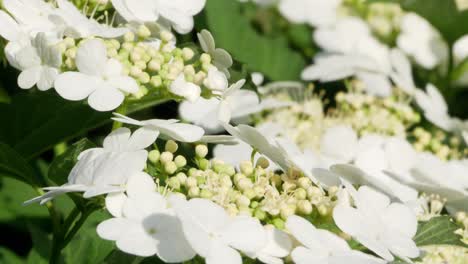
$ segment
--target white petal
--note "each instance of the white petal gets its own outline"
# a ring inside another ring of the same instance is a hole
[[[359,188],[356,199],[360,201],[358,201],[358,206],[360,207],[371,208],[376,211],[379,212],[384,212],[390,204],[390,200],[389,197],[367,186],[363,186]]]
[[[218,110],[218,120],[225,123],[229,123],[231,119],[231,108],[228,102],[223,100],[223,101],[220,102]]]
[[[204,29],[199,33],[197,35],[200,45],[205,52],[210,53],[214,51],[215,49],[215,43],[214,39],[212,35],[208,30]]]
[[[160,132],[162,134],[177,141],[186,142],[194,142],[200,140],[204,134],[204,130],[200,127],[189,124],[176,123],[174,124],[162,124],[157,126],[157,128]]]
[[[146,0],[142,0],[137,2],[135,1],[129,0],[125,0],[125,3],[128,9],[132,12],[134,16],[143,21],[148,22],[154,22],[158,19],[157,6],[158,1]]]
[[[207,130],[207,133],[218,133],[223,131],[222,127],[219,123],[217,119],[217,108],[219,104],[219,99],[215,98],[205,99],[201,97],[194,102],[184,101],[179,105],[179,113],[182,119],[190,122],[200,126]]]
[[[29,89],[31,88],[38,83],[41,77],[41,68],[39,65],[38,67],[34,67],[26,69],[23,71],[21,73],[18,77],[18,86],[23,89]]]
[[[106,208],[109,213],[115,217],[122,217],[122,210],[127,197],[124,193],[111,193],[106,196],[105,201]]]
[[[295,264],[309,264],[313,263],[322,264],[328,264],[328,262],[326,252],[320,252],[320,254],[317,254],[317,252],[312,251],[306,248],[299,246],[292,251],[291,256]]]
[[[123,127],[113,131],[104,139],[103,144],[104,149],[110,151],[122,151],[126,148],[131,135],[131,133],[130,129]]]
[[[106,47],[102,41],[98,39],[92,39],[88,40],[78,48],[76,58],[76,65],[80,72],[90,75],[101,76],[104,72],[106,68],[107,60],[107,51]]]
[[[18,39],[18,35],[22,32],[20,32],[20,28],[17,22],[5,12],[2,10],[0,10],[0,35],[4,38],[9,41],[14,41]]]
[[[394,203],[389,206],[385,210],[382,216],[382,218],[385,223],[387,228],[388,228],[397,234],[401,234],[408,238],[411,238],[416,235],[418,222],[416,216],[410,208],[402,204]]]
[[[360,236],[361,237],[356,237],[356,240],[373,252],[384,259],[388,261],[393,261],[394,259],[393,255],[390,252],[384,243],[386,242],[384,242],[378,241],[372,238],[371,238]]]
[[[94,91],[100,87],[101,82],[98,78],[86,75],[81,73],[75,72],[66,72],[59,75],[56,79],[54,85],[55,89],[60,96],[68,100],[77,101],[82,100],[86,98]]]
[[[98,235],[102,238],[107,240],[111,240],[115,241],[119,239],[124,234],[130,223],[130,221],[126,219],[122,218],[112,218],[102,222],[98,225],[96,230]]]
[[[365,88],[368,93],[372,95],[384,97],[386,97],[390,95],[392,90],[392,86],[389,80],[386,75],[378,73],[364,72],[365,71],[361,72],[357,72],[357,78],[365,84]]]
[[[125,97],[123,93],[117,89],[110,86],[104,85],[93,92],[92,92],[88,99],[89,105],[95,110],[104,112],[107,111],[111,111],[119,107],[123,102]]]
[[[26,46],[17,52],[15,58],[21,69],[26,69],[36,67],[41,65],[41,59],[37,53],[36,49],[32,46]]]
[[[349,206],[340,204],[334,208],[333,213],[333,218],[337,226],[343,231],[348,234],[352,236],[365,232],[367,227],[363,226],[364,221],[363,217],[358,210]]]
[[[261,247],[265,245],[267,235],[263,227],[257,219],[249,217],[244,217],[240,216],[234,218],[230,224],[222,231],[221,238],[223,242],[232,247],[241,251],[248,252],[254,252],[258,251]]]
[[[317,238],[316,228],[308,221],[303,218],[293,215],[288,218],[286,222],[286,227],[295,239],[296,239],[300,242],[305,246],[311,249],[315,249],[322,248],[320,242]]]
[[[351,127],[342,125],[344,126],[337,126],[327,129],[325,133],[322,137],[320,148],[322,153],[326,155],[340,160],[344,163],[348,162],[353,158],[355,150],[357,143],[357,134]]]
[[[220,243],[213,243],[213,245],[208,256],[205,258],[206,264],[217,264],[221,263],[226,264],[240,264],[242,263],[242,259],[240,254],[235,250],[231,248]]]
[[[152,145],[156,140],[159,135],[159,133],[157,130],[146,127],[141,127],[134,132],[130,138],[128,142],[128,149],[131,150],[139,150],[144,149]]]
[[[133,94],[137,93],[139,91],[139,87],[137,83],[133,78],[126,76],[117,76],[119,77],[114,77],[108,80],[108,83],[124,92],[130,93]]]
[[[137,172],[132,175],[129,179],[127,183],[127,194],[131,197],[135,197],[143,193],[153,193],[155,192],[157,188],[153,178],[151,176],[144,172]]]
[[[156,245],[156,241],[144,230],[142,224],[137,222],[127,226],[126,225],[124,234],[118,239],[116,244],[119,249],[125,252],[130,254],[144,257],[148,257],[156,254],[157,250]]]
[[[42,91],[48,90],[52,88],[55,81],[59,74],[59,73],[58,69],[50,67],[43,66],[41,70],[41,73],[40,78],[37,84],[38,89]]]

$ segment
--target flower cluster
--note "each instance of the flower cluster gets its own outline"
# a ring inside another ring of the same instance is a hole
[[[4,7],[7,12],[1,11],[0,20],[3,29],[0,33],[8,42],[5,51],[9,64],[21,71],[18,80],[18,86],[27,90],[35,86],[42,91],[54,88],[60,96],[68,100],[79,101],[87,98],[90,106],[99,111],[110,111],[116,109],[126,100],[136,100],[150,94],[161,100],[180,99],[195,101],[201,96],[213,97],[228,88],[229,68],[232,64],[232,59],[226,51],[216,48],[211,34],[206,30],[198,34],[203,53],[188,47],[177,49],[175,37],[170,28],[180,33],[187,33],[193,29],[193,16],[203,8],[205,1],[192,1],[188,5],[180,1],[172,3],[129,3],[122,1],[90,2],[84,6],[82,12],[69,1],[61,0],[54,4],[39,1],[29,4],[18,0],[4,1]],[[106,14],[112,6],[122,23],[96,15],[104,9]]]

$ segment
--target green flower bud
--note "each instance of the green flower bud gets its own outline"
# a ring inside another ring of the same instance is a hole
[[[145,39],[151,36],[151,31],[144,25],[140,25],[138,28],[137,33],[138,37],[143,38],[141,39]]]
[[[323,216],[327,216],[330,212],[329,208],[325,205],[324,204],[320,204],[317,208],[320,215]]]
[[[156,87],[160,87],[162,84],[162,80],[160,76],[152,76],[150,82],[152,86]]]
[[[172,140],[168,140],[165,145],[165,150],[169,152],[174,153],[178,150],[178,144],[174,141]]]
[[[250,199],[252,199],[256,197],[256,193],[253,188],[248,188],[244,190],[243,193],[244,196]]]
[[[288,217],[295,214],[296,209],[295,206],[288,205],[280,209],[280,215],[283,220],[287,220]]]
[[[153,163],[154,163],[154,164],[158,162],[160,158],[160,152],[157,150],[153,150],[151,151],[150,151],[148,155],[148,159]]]
[[[298,179],[298,183],[299,187],[303,188],[305,190],[309,188],[312,184],[311,180],[307,177],[302,177]]]
[[[295,190],[294,194],[296,198],[296,199],[301,200],[303,200],[307,198],[307,194],[306,190],[302,188],[299,188]]]
[[[207,64],[208,66],[211,62],[211,56],[209,54],[205,53],[203,53],[200,57],[200,62],[201,60],[202,64]]]
[[[191,187],[188,191],[188,196],[194,198],[194,197],[198,197],[200,194],[200,189],[197,187]]]
[[[135,40],[135,36],[133,32],[130,31],[128,32],[124,35],[124,41],[127,42],[134,42]]]
[[[150,77],[148,73],[144,72],[143,72],[139,75],[138,80],[139,81],[141,82],[139,83],[146,84],[150,82]]]
[[[285,222],[280,218],[276,218],[272,220],[272,224],[278,229],[283,230],[285,227]]]
[[[259,167],[265,169],[269,167],[269,162],[267,158],[266,160],[266,158],[262,156],[263,157],[261,157],[257,160],[256,167]]]
[[[197,182],[196,178],[191,176],[192,177],[188,177],[186,180],[185,185],[187,188],[195,187],[197,186]]]
[[[174,37],[174,35],[170,32],[165,30],[161,32],[161,39],[166,42],[167,42],[171,41]]]
[[[210,191],[206,189],[202,189],[200,192],[200,197],[206,199],[210,199],[213,195],[214,194]]]
[[[182,168],[183,167],[187,164],[187,161],[184,156],[178,155],[175,159],[174,161],[178,168]]]
[[[166,151],[161,154],[160,159],[161,163],[165,164],[166,163],[171,162],[173,159],[173,154],[170,152],[169,152]]]
[[[195,152],[197,157],[201,158],[205,158],[206,157],[208,153],[208,149],[206,145],[197,145],[195,148]]]
[[[250,204],[250,199],[244,195],[241,195],[237,197],[236,202],[236,203],[239,208],[242,207],[248,207]]]
[[[175,173],[176,169],[177,171],[177,166],[175,162],[171,161],[169,161],[164,164],[164,168],[166,173],[171,174]]]
[[[267,217],[267,216],[266,212],[258,208],[256,209],[255,209],[254,213],[254,217],[260,220],[260,221],[264,221]]]
[[[182,58],[186,61],[190,60],[192,59],[194,55],[194,51],[191,49],[186,47],[182,49]]]
[[[206,159],[199,159],[198,162],[198,167],[202,170],[206,170],[210,168],[210,162]]]
[[[166,183],[167,183],[167,185],[173,189],[178,190],[180,189],[180,184],[181,186],[180,182],[177,177],[172,177],[168,179]]]
[[[313,209],[312,204],[307,200],[301,200],[297,202],[297,208],[299,213],[304,215],[308,215],[312,213]]]
[[[177,177],[177,178],[182,185],[185,185],[187,179],[187,175],[185,173],[181,172],[180,172],[178,173],[177,173],[175,177]]]
[[[240,163],[240,169],[243,174],[247,176],[251,175],[253,172],[254,171],[252,163],[249,161],[244,161]]]

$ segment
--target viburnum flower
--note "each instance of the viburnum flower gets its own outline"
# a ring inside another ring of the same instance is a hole
[[[62,63],[62,55],[59,49],[55,46],[51,44],[45,33],[38,33],[32,41],[30,45],[24,47],[16,53],[15,60],[17,64],[22,71],[18,78],[18,86],[23,89],[29,89],[36,85],[37,85],[38,89],[44,91],[52,88],[55,80],[59,74],[59,68]]]
[[[226,75],[213,66],[212,66],[208,69],[208,73],[206,78],[203,83],[208,89],[212,90],[213,93],[217,94],[221,93],[228,88],[228,81]]]
[[[326,130],[322,137],[320,145],[320,154],[323,162],[327,164],[346,163],[350,162],[355,158],[358,141],[357,133],[349,126],[345,125],[338,125],[329,128]]]
[[[425,118],[431,122],[435,125],[447,131],[451,131],[455,127],[454,119],[449,116],[447,103],[444,98],[438,89],[432,84],[427,84],[425,93],[418,89],[415,94],[415,98],[416,102],[419,106],[423,110]]]
[[[49,19],[49,15],[52,15],[54,11],[54,7],[51,4],[41,0],[25,1],[27,0],[3,0],[2,3],[4,8],[9,12],[25,31],[32,33],[32,36],[39,32],[50,32],[56,30],[56,25]]]
[[[152,178],[146,173],[141,172],[135,174],[129,178],[126,191],[127,197],[118,201],[116,206],[120,206],[122,209],[121,216],[109,219],[101,223],[97,227],[97,232],[100,237],[104,239],[115,241],[118,248],[127,253],[139,256],[148,257],[156,254],[162,260],[167,263],[179,263],[192,259],[196,254],[188,243],[184,236],[181,223],[163,196],[156,192],[156,186]]]
[[[56,0],[58,7],[51,16],[51,18],[57,25],[57,26],[62,28],[65,36],[71,37],[76,39],[83,38],[94,37],[92,36],[107,38],[115,38],[123,35],[130,30],[123,28],[113,28],[104,24],[99,23],[92,18],[88,18],[77,9],[73,3],[67,0]]]
[[[390,59],[392,66],[393,70],[390,76],[392,80],[395,84],[397,86],[405,92],[410,95],[414,95],[416,88],[413,77],[412,68],[411,64],[407,56],[399,49],[392,49],[390,53]]]
[[[122,0],[112,0],[113,6],[124,19],[129,22],[145,23],[149,23],[158,21],[161,25],[166,26],[173,27],[178,33],[185,34],[189,32],[193,29],[194,23],[193,17],[201,11],[205,5],[206,0],[193,0],[189,1],[179,0],[164,1],[144,0],[140,1]]]
[[[157,137],[161,134],[163,137],[173,139],[177,141],[184,142],[195,142],[201,139],[204,134],[204,130],[196,125],[179,123],[179,120],[171,119],[169,120],[155,119],[140,121],[115,113],[113,120],[127,124],[139,126],[143,129],[149,133],[153,133]]]
[[[298,264],[304,264],[315,263],[320,264],[337,263],[346,263],[359,264],[363,263],[370,264],[382,264],[387,262],[383,260],[350,248],[346,241],[334,234],[328,231],[315,228],[313,224],[301,217],[293,215],[288,218],[286,223],[286,227],[293,237],[302,244],[294,249],[291,254],[293,261]]]
[[[132,134],[128,128],[121,128],[114,131],[104,139],[103,148],[95,148],[89,149],[81,153],[78,157],[78,161],[68,176],[68,182],[62,186],[45,188],[43,189],[50,192],[26,202],[26,203],[39,202],[44,203],[58,195],[70,192],[84,192],[83,197],[89,198],[108,193],[122,192],[129,177],[136,172],[140,172],[145,168],[147,159],[148,153],[145,149],[157,140],[153,133],[149,133],[143,129],[139,129]]]
[[[259,259],[262,263],[271,264],[282,264],[283,262],[282,258],[284,258],[288,256],[292,250],[293,244],[292,240],[289,235],[285,232],[277,229],[270,225],[264,226],[266,234],[267,241],[263,247],[259,251],[251,253],[246,253],[250,258],[255,259]]]
[[[446,199],[446,207],[449,212],[453,214],[459,211],[468,211],[468,182],[463,175],[465,176],[468,166],[461,161],[454,160],[448,162],[444,162],[434,155],[429,153],[421,153],[417,155],[417,160],[412,168],[410,176],[401,173],[391,172],[386,172],[404,184],[426,193],[431,194],[437,194]]]
[[[397,39],[397,46],[407,54],[413,57],[418,64],[427,69],[432,69],[446,60],[448,56],[448,49],[447,45],[443,40],[439,33],[435,30],[429,22],[415,13],[408,13],[402,18],[401,27],[401,32]]]
[[[389,197],[366,186],[361,186],[357,192],[351,184],[344,182],[347,191],[351,196],[354,202],[355,207],[351,206],[346,199],[342,199],[334,209],[333,214],[333,218],[337,226],[344,232],[350,235],[364,246],[375,253],[379,256],[388,261],[393,261],[395,255],[406,261],[411,261],[408,259],[418,257],[420,253],[418,248],[412,239],[415,235],[417,230],[417,220],[416,216],[410,208],[400,203],[391,203]]]
[[[106,47],[102,41],[98,39],[92,39],[87,41],[78,48],[76,58],[76,66],[80,72],[66,72],[59,75],[55,82],[55,88],[59,95],[68,100],[77,101],[82,100],[88,97],[88,102],[91,107],[99,111],[110,111],[115,109],[124,102],[125,93],[137,93],[139,89],[137,82],[132,78],[123,74],[123,68],[120,62],[115,59],[109,59],[107,56],[107,51]]]
[[[173,205],[181,221],[186,238],[197,254],[204,258],[207,264],[226,263],[238,264],[242,263],[241,255],[237,250],[244,252],[257,252],[266,244],[266,233],[259,221],[255,218],[244,216],[230,217],[225,210],[225,209],[209,200],[196,198],[185,202],[180,201],[179,203]]]
[[[331,0],[327,1],[319,0],[281,0],[278,7],[281,14],[287,18],[290,21],[294,23],[307,23],[312,26],[317,27],[323,27],[331,25],[336,22],[337,14],[337,9],[341,4],[342,0]]]
[[[200,98],[201,90],[200,86],[197,85],[191,82],[186,81],[184,73],[181,73],[170,85],[169,89],[171,93],[182,97],[191,102],[194,102]]]
[[[225,74],[228,79],[230,76],[228,69],[232,66],[233,62],[231,55],[224,49],[216,48],[214,39],[211,33],[207,30],[203,30],[197,35],[200,44],[204,52],[205,52],[211,56],[213,65],[216,66],[217,69]]]

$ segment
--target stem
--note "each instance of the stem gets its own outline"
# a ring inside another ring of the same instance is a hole
[[[119,105],[119,107],[115,112],[120,114],[125,115],[127,111],[127,106],[125,100],[120,107]],[[121,127],[122,127],[122,123],[117,121],[115,121],[113,122],[112,131],[113,131]]]
[[[54,207],[52,202],[48,202],[47,201],[46,206],[49,212],[52,222],[53,230],[53,234],[52,249],[50,259],[50,264],[54,264],[57,263],[60,256],[60,250],[61,252],[60,243],[60,236],[61,238],[60,231],[60,221],[59,216],[56,211]]]

